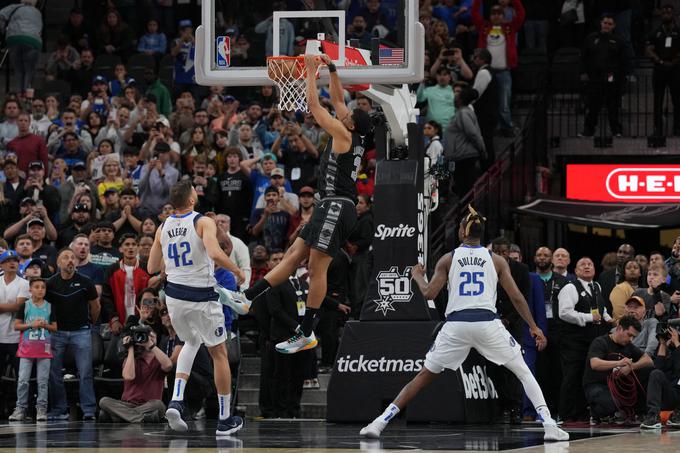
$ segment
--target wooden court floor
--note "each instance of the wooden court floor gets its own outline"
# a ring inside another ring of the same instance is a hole
[[[437,452],[480,451],[567,453],[595,452],[600,453],[655,452],[680,452],[680,431],[639,432],[638,428],[581,428],[567,429],[573,439],[568,442],[543,444],[541,426],[531,425],[514,426],[502,425],[469,426],[465,425],[394,425],[386,430],[382,439],[373,441],[360,439],[358,433],[361,425],[331,424],[317,420],[268,420],[264,421],[247,421],[245,428],[235,436],[219,439],[214,436],[215,422],[195,423],[188,433],[172,433],[163,424],[149,425],[99,424],[81,422],[0,424],[0,452],[115,452],[119,453],[146,452],[283,452],[371,452],[412,450]]]

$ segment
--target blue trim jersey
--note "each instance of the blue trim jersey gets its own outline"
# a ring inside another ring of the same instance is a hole
[[[214,262],[208,255],[202,240],[196,230],[196,222],[202,215],[194,211],[181,216],[172,215],[162,224],[161,243],[168,283],[191,288],[214,288],[216,281],[214,277]]]
[[[482,309],[496,312],[496,304],[498,277],[492,258],[492,252],[481,246],[474,247],[462,246],[454,250],[449,275],[449,299],[445,315],[458,311],[472,309]]]

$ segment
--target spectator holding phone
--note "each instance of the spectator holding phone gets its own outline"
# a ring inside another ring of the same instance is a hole
[[[140,211],[140,215],[145,216],[150,216],[154,215],[160,211],[162,206],[169,200],[169,196],[170,188],[179,180],[179,172],[170,163],[170,146],[164,142],[159,142],[155,145],[154,156],[142,169],[142,175],[139,186],[141,202]]]

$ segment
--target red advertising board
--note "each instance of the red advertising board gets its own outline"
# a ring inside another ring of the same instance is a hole
[[[680,165],[651,165],[639,164],[627,165],[605,164],[567,164],[567,198],[571,199],[593,201],[643,203],[647,202],[658,203],[680,202]]]

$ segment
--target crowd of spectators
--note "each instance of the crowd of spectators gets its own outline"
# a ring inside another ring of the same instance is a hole
[[[118,370],[125,383],[122,399],[113,394],[99,404],[105,417],[133,422],[158,419],[163,391],[157,384],[172,369],[182,342],[174,331],[163,302],[163,275],[149,275],[145,266],[157,227],[172,213],[168,189],[180,179],[191,179],[199,195],[199,210],[217,221],[221,245],[249,278],[242,290],[263,277],[278,261],[313,213],[318,162],[330,138],[308,113],[279,111],[275,88],[199,87],[194,78],[196,4],[175,5],[171,2],[86,2],[72,10],[55,43],[47,43],[46,81],[66,83],[67,92],[46,94],[34,85],[39,53],[42,49],[42,18],[34,0],[24,0],[0,9],[0,22],[6,31],[15,88],[2,99],[0,222],[3,278],[0,287],[0,369],[23,381],[28,371],[17,359],[20,330],[29,339],[51,337],[49,385],[52,417],[67,418],[63,372],[78,377],[80,406],[86,420],[95,417],[91,336],[95,334],[123,348]],[[428,155],[434,162],[442,155],[457,163],[449,191],[462,197],[495,159],[494,136],[517,134],[511,112],[512,76],[522,52],[551,52],[558,47],[584,45],[584,70],[593,91],[602,94],[602,83],[615,85],[628,74],[630,58],[640,50],[639,33],[632,33],[632,10],[639,7],[633,1],[452,0],[422,0],[419,19],[426,27],[426,76],[422,83],[412,87],[421,106]],[[297,323],[306,292],[304,267],[284,287],[255,302],[252,313],[228,327],[255,334],[262,359],[261,410],[266,416],[299,416],[301,388],[318,386],[317,374],[333,367],[340,326],[347,317],[358,316],[368,283],[373,232],[372,201],[375,173],[375,150],[369,145],[358,176],[357,228],[331,266],[327,296],[318,330],[323,352],[319,365],[311,353],[283,359],[271,346],[290,335]],[[652,303],[657,293],[646,288],[650,278],[660,280],[665,270],[652,253],[648,271],[617,261],[616,271],[602,274],[602,315],[577,316],[562,300],[562,280],[545,293],[548,332],[557,335],[557,320],[574,326],[574,335],[582,340],[610,325],[603,323],[585,336],[575,333],[597,316],[606,322],[628,312],[630,295],[651,306],[638,321],[676,315],[680,297],[670,292],[662,297],[664,310]],[[396,1],[336,1],[338,7],[351,8],[347,32],[362,43],[394,26]],[[221,25],[234,40],[234,64],[260,64],[263,58],[248,51],[255,34],[271,35],[271,21],[248,25],[233,17],[218,17]],[[569,352],[537,353],[537,369],[554,376],[558,355],[573,375],[564,374],[568,396],[580,383],[589,342]],[[211,369],[207,352],[192,374],[190,407],[199,417],[205,412]],[[645,51],[659,66],[659,84],[669,82],[677,57],[662,45],[665,35],[654,35]],[[548,258],[537,252],[537,273],[545,283],[558,281],[549,275],[565,274],[570,261],[565,250],[559,249]],[[575,396],[558,409],[559,388],[549,397],[551,406],[565,418],[581,418],[585,406]],[[130,344],[129,320],[153,329],[146,342]],[[603,98],[593,97],[584,133],[591,136]],[[675,33],[672,7],[663,7],[661,33]],[[353,106],[373,113],[372,101],[358,93],[347,93]],[[152,63],[132,76],[128,63],[136,55],[148,56]],[[25,389],[20,384],[15,419],[21,419],[27,412]],[[110,74],[98,71],[96,61],[104,56],[116,59]],[[175,66],[172,80],[162,80],[158,70],[165,59]],[[621,132],[615,109],[609,109],[612,132]],[[509,388],[508,408],[517,411],[517,391]],[[301,47],[297,36],[284,36],[293,52]],[[586,283],[593,280],[579,264],[575,272]],[[25,356],[41,372],[44,358]],[[37,415],[44,417],[45,399],[41,392]],[[48,278],[42,297],[40,280],[27,284],[30,278]],[[64,355],[67,346],[77,351],[69,364]],[[670,259],[671,268],[677,268],[679,245]],[[154,389],[147,394],[140,389],[148,379]],[[521,338],[521,326],[508,320],[508,324]],[[601,34],[607,35],[610,46],[600,46]],[[552,376],[541,384],[556,387]],[[45,372],[37,379],[44,391]],[[642,349],[653,355],[651,342]],[[504,254],[502,241],[493,247]]]

